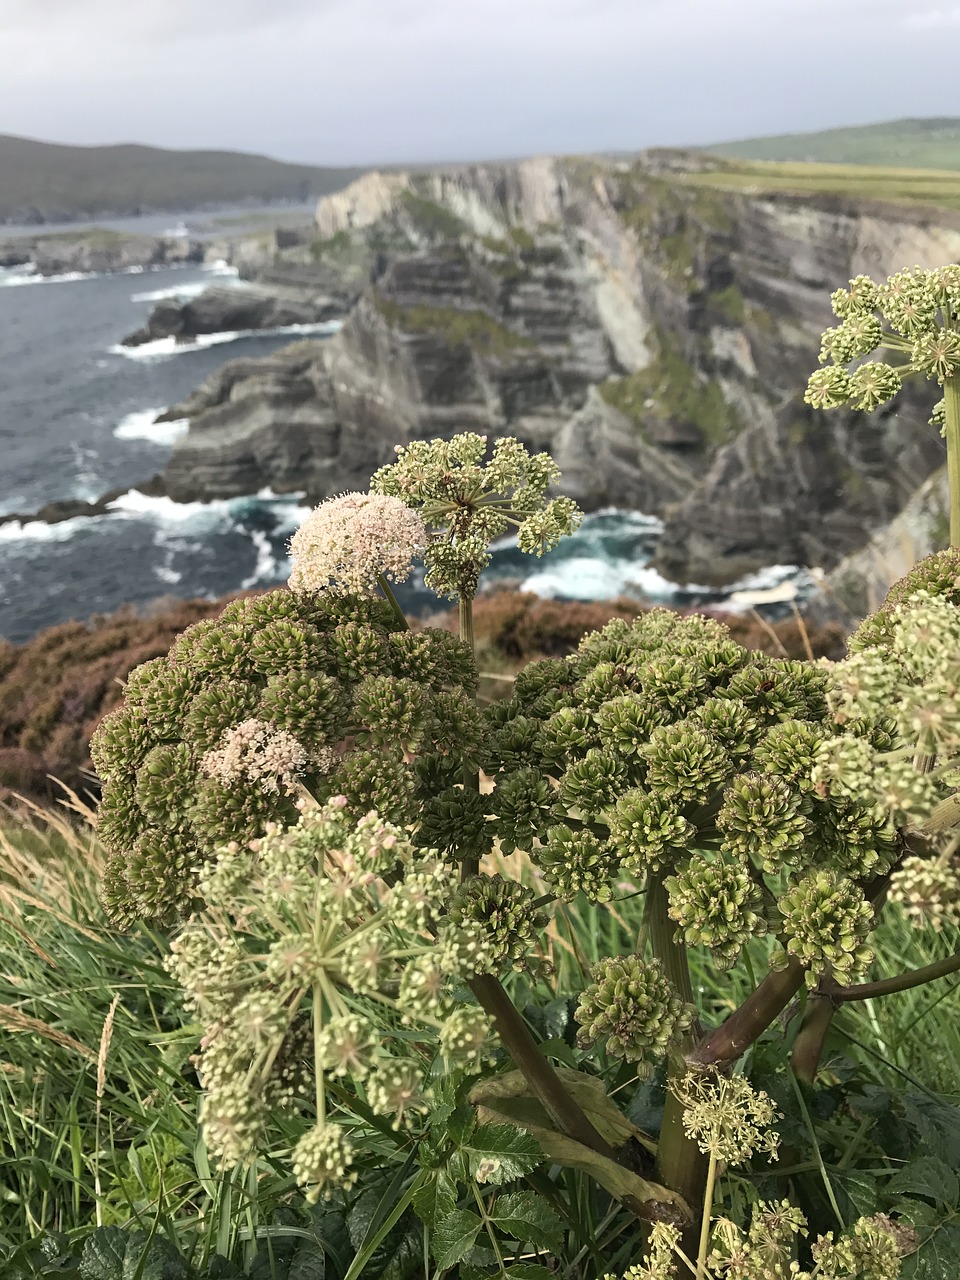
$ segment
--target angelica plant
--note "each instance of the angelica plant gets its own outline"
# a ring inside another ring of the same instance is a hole
[[[960,825],[960,713],[955,704],[960,564],[936,559],[863,630],[839,668],[763,656],[740,647],[718,620],[655,609],[587,636],[571,656],[532,663],[517,675],[510,698],[479,707],[471,604],[493,540],[515,530],[521,549],[539,555],[576,527],[581,515],[568,499],[548,496],[559,472],[547,456],[470,434],[411,444],[374,477],[373,492],[322,503],[293,538],[291,587],[232,604],[130,675],[123,706],[104,720],[90,749],[104,784],[99,823],[110,856],[101,898],[117,924],[147,919],[175,929],[171,963],[204,1029],[200,1064],[207,1141],[225,1167],[262,1147],[276,1109],[292,1110],[302,1131],[286,1158],[310,1198],[353,1185],[356,1146],[373,1116],[401,1126],[455,1114],[461,1076],[503,1071],[516,1105],[482,1130],[518,1124],[529,1132],[453,1154],[445,1170],[431,1136],[413,1197],[442,1271],[464,1261],[482,1232],[498,1257],[496,1222],[477,1187],[529,1173],[538,1156],[585,1171],[653,1229],[644,1274],[734,1276],[805,1275],[780,1266],[800,1231],[799,1218],[767,1206],[748,1228],[709,1229],[718,1167],[752,1124],[750,1151],[771,1156],[766,1106],[725,1075],[785,1011],[801,1020],[793,1062],[803,1078],[815,1078],[825,1022],[810,1012],[935,978],[960,967],[870,981],[872,931],[887,898],[900,898],[918,918],[940,867],[939,918],[950,919],[960,895],[951,844]],[[611,907],[623,883],[644,896],[644,925],[633,954],[600,957],[575,996],[579,1050],[624,1063],[633,1080],[663,1070],[669,1083],[654,1168],[639,1172],[629,1122],[584,1073],[557,1068],[520,1011],[551,979],[545,937],[555,904],[578,898]],[[695,947],[721,974],[742,963],[762,965],[753,992],[726,1020],[711,1026],[691,987],[688,950]],[[390,584],[405,580],[418,558],[437,593],[458,598],[460,633],[409,629]],[[838,1279],[863,1256],[824,1242],[809,1274]],[[882,1239],[864,1278],[892,1277]],[[730,1122],[724,1138],[709,1127],[707,1102]],[[471,1170],[468,1208],[450,1191]],[[514,854],[512,875],[488,856]]]

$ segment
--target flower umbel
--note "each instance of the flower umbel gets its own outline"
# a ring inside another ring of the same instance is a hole
[[[412,560],[427,548],[429,536],[421,517],[397,498],[382,494],[353,492],[322,502],[304,521],[290,540],[289,551],[294,563],[288,584],[293,591],[335,591],[374,595],[379,576],[395,582],[405,582],[412,569]]]

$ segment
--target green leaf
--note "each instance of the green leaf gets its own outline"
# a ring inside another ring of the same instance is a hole
[[[491,1216],[493,1221],[502,1231],[518,1240],[521,1244],[527,1243],[556,1252],[560,1245],[563,1233],[561,1221],[549,1205],[532,1191],[525,1190],[517,1192],[504,1194],[497,1199]]]
[[[476,1239],[482,1227],[481,1219],[477,1214],[467,1210],[456,1210],[439,1224],[431,1239],[431,1251],[437,1263],[438,1269],[442,1271],[453,1266],[465,1257]]]
[[[457,1196],[456,1184],[446,1170],[439,1170],[430,1174],[424,1183],[413,1196],[413,1205],[417,1214],[426,1225],[433,1228],[456,1210]]]
[[[651,1203],[668,1204],[684,1222],[693,1220],[690,1207],[680,1195],[661,1185],[642,1178],[617,1162],[558,1132],[553,1128],[543,1106],[536,1099],[504,1093],[503,1083],[506,1076],[476,1085],[469,1096],[478,1108],[478,1115],[483,1120],[508,1118],[521,1125],[525,1132],[536,1139],[546,1156],[555,1163],[587,1173],[611,1194],[630,1206]]]
[[[827,1175],[836,1194],[845,1220],[854,1220],[861,1216],[869,1216],[879,1210],[878,1181],[872,1174],[856,1169],[850,1170],[828,1167]]]
[[[900,1280],[946,1280],[960,1275],[960,1225],[949,1224],[937,1229],[923,1241],[918,1251],[903,1258]]]
[[[887,1185],[887,1191],[918,1195],[930,1198],[939,1205],[949,1208],[956,1207],[960,1193],[960,1183],[954,1170],[941,1159],[931,1156],[920,1156],[898,1172]]]
[[[477,1127],[464,1144],[464,1150],[468,1153],[471,1175],[486,1183],[497,1185],[517,1179],[532,1171],[543,1159],[543,1152],[538,1142],[526,1132],[510,1124],[482,1124]]]
[[[101,1227],[94,1230],[84,1243],[79,1269],[82,1280],[191,1280],[189,1269],[168,1240],[161,1237],[150,1238],[144,1231],[126,1231],[118,1227]]]
[[[917,1093],[911,1093],[904,1096],[903,1103],[906,1119],[917,1134],[927,1154],[940,1157],[952,1168],[960,1167],[960,1109],[940,1099]]]

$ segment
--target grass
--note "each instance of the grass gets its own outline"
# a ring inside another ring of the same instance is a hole
[[[883,166],[738,160],[720,160],[715,168],[699,173],[677,174],[674,179],[679,185],[693,188],[738,191],[748,194],[785,193],[813,196],[819,195],[866,199],[909,206],[960,209],[960,171]]]
[[[830,129],[824,131],[753,138],[714,145],[706,149],[714,155],[773,161],[805,161],[915,168],[919,166],[932,169],[960,169],[960,118],[935,118],[931,119],[905,119],[862,126]]]
[[[502,356],[514,351],[535,349],[537,345],[533,339],[509,329],[486,312],[478,309],[440,308],[422,306],[402,307],[381,295],[376,295],[376,305],[387,321],[409,333],[440,335],[450,345],[468,344],[481,355]]]
[[[81,1237],[95,1225],[122,1224],[160,1231],[184,1254],[203,1265],[216,1251],[242,1264],[256,1253],[256,1235],[290,1197],[292,1179],[263,1162],[255,1178],[212,1173],[197,1128],[199,1087],[188,1057],[196,1049],[199,1033],[182,1011],[177,985],[162,967],[166,939],[147,930],[122,935],[105,926],[96,896],[104,856],[87,822],[91,812],[72,796],[73,813],[6,813],[0,823],[0,1166],[3,1170],[0,1204],[0,1257],[9,1261],[21,1243],[51,1230]]]

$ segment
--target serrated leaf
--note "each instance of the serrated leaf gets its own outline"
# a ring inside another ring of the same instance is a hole
[[[559,1247],[563,1231],[560,1219],[548,1204],[531,1190],[503,1194],[496,1200],[491,1216],[493,1221],[502,1231],[518,1240],[522,1244],[531,1244],[544,1249],[555,1250]]]
[[[949,1208],[956,1207],[960,1193],[960,1185],[955,1171],[941,1159],[931,1156],[922,1156],[910,1162],[891,1179],[886,1189],[892,1192],[925,1196],[942,1206]]]
[[[917,1093],[909,1093],[902,1098],[906,1120],[916,1132],[928,1154],[941,1158],[952,1168],[960,1167],[960,1108],[951,1105],[942,1100]]]
[[[84,1243],[79,1266],[81,1280],[190,1280],[190,1271],[171,1244],[163,1237],[150,1238],[144,1231],[127,1231],[117,1227],[101,1227],[95,1229]]]
[[[838,1196],[841,1212],[846,1220],[854,1220],[861,1216],[869,1216],[879,1210],[878,1182],[874,1176],[861,1170],[845,1170],[829,1168],[828,1175],[830,1182]]]
[[[511,1124],[494,1123],[478,1125],[462,1148],[468,1153],[471,1175],[482,1182],[497,1185],[517,1179],[532,1171],[543,1159],[543,1152],[538,1142],[530,1134]]]
[[[901,1265],[900,1280],[947,1280],[960,1275],[960,1225],[948,1224],[937,1229],[923,1241],[918,1251],[904,1258]]]
[[[417,1214],[426,1225],[432,1228],[456,1210],[457,1196],[456,1183],[446,1170],[439,1170],[429,1176],[413,1197],[413,1205]]]
[[[464,1258],[473,1245],[482,1227],[481,1219],[477,1214],[467,1210],[456,1210],[439,1224],[431,1237],[431,1251],[440,1271],[453,1266]]]

